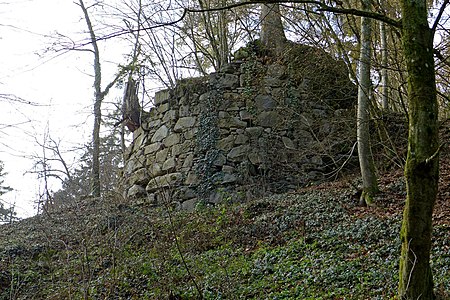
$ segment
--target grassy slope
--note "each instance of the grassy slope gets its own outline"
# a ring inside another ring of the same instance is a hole
[[[357,207],[356,179],[349,179],[300,190],[294,193],[276,195],[248,203],[207,207],[199,206],[193,213],[173,212],[169,215],[167,209],[124,203],[114,197],[102,199],[87,199],[63,208],[10,225],[0,226],[0,299],[196,299],[200,290],[203,299],[395,299],[400,248],[399,233],[402,207],[406,194],[401,172],[385,174],[380,178],[381,194],[375,199],[378,207],[364,208]],[[432,259],[436,289],[440,299],[450,299],[450,160],[447,148],[442,156],[439,195],[434,215],[434,235]],[[443,138],[450,139],[450,128],[447,133]]]

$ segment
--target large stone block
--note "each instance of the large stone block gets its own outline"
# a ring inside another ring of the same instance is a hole
[[[189,140],[187,140],[182,143],[183,144],[177,144],[173,145],[171,149],[172,155],[174,157],[176,157],[183,153],[187,153],[187,152],[191,151],[192,143],[193,142]]]
[[[168,174],[157,177],[149,181],[149,182],[146,187],[147,192],[153,192],[159,189],[168,188],[174,188],[181,183],[183,176],[181,173],[170,173],[172,174]]]
[[[184,135],[185,139],[191,140],[192,139],[195,137],[197,132],[198,132],[198,128],[195,127],[191,129],[185,131],[183,135]]]
[[[189,153],[186,157],[183,163],[182,167],[187,169],[192,167],[193,163],[194,155],[193,153]]]
[[[151,129],[155,130],[155,129],[160,127],[161,123],[161,120],[159,119],[155,119],[157,120],[152,120],[147,123],[147,126],[143,126],[149,130]]]
[[[238,134],[236,137],[235,142],[235,144],[245,144],[247,143],[249,139],[247,135],[242,134]]]
[[[275,128],[279,126],[281,122],[281,118],[280,116],[277,112],[273,111],[266,111],[268,112],[263,112],[259,114],[258,118],[258,122],[260,126],[266,127]]]
[[[230,92],[226,92],[224,93],[223,94],[223,99],[221,103],[219,105],[219,110],[234,111],[238,111],[240,108],[244,106],[244,104],[239,93]]]
[[[229,136],[219,140],[217,143],[217,148],[226,152],[227,152],[233,148],[235,139],[235,136],[231,135],[229,135]]]
[[[179,117],[186,117],[190,115],[190,106],[188,105],[183,105],[179,107]]]
[[[278,64],[272,64],[268,66],[267,71],[267,75],[278,79],[284,79],[286,76],[286,67],[282,65]]]
[[[231,127],[238,128],[244,128],[247,126],[247,122],[240,120],[239,117],[229,117],[227,118],[219,118],[219,120],[218,124],[220,128],[233,128]]]
[[[249,149],[249,145],[241,145],[231,149],[227,156],[227,159],[234,162],[241,161],[247,156]]]
[[[224,156],[221,152],[216,158],[213,163],[216,166],[222,166],[226,163],[226,159],[225,154]]]
[[[162,120],[163,123],[166,123],[170,121],[175,121],[178,117],[178,111],[176,110],[170,110],[166,112],[163,117]]]
[[[179,143],[180,141],[180,134],[176,133],[175,133],[167,136],[163,141],[164,146],[169,147]]]
[[[182,202],[181,205],[181,209],[187,211],[191,212],[195,210],[196,206],[197,206],[198,200],[197,198],[192,198],[194,199],[189,199]]]
[[[169,149],[167,148],[165,148],[161,150],[156,153],[156,162],[161,163],[163,163],[167,158],[169,151]]]
[[[188,185],[189,186],[198,184],[199,181],[198,176],[195,172],[189,172],[185,180],[184,184]]]
[[[255,104],[257,109],[261,111],[267,111],[271,110],[277,106],[277,104],[275,100],[269,95],[257,95],[255,98]]]
[[[226,88],[230,89],[238,87],[239,81],[239,76],[237,75],[225,73],[213,73],[210,75],[210,79],[211,83],[221,87],[222,88]]]
[[[260,137],[264,130],[264,128],[262,127],[249,127],[245,129],[245,132],[252,138],[256,138]]]
[[[219,71],[223,73],[226,73],[233,74],[238,72],[240,67],[240,63],[235,62],[231,62],[231,63],[224,64],[220,69]]]
[[[234,174],[225,173],[222,180],[222,184],[226,184],[233,183],[237,181],[237,176]]]
[[[154,153],[162,149],[163,144],[160,142],[155,142],[145,147],[144,153],[145,155],[149,155]]]
[[[174,196],[177,200],[181,200],[184,201],[188,199],[191,199],[196,197],[196,194],[194,190],[190,188],[186,187],[181,187],[175,191]]]
[[[151,140],[152,143],[156,142],[160,142],[169,135],[169,130],[167,126],[166,125],[162,125],[162,126],[158,128],[152,137]]]
[[[246,110],[243,110],[239,112],[240,119],[244,121],[248,121],[253,119],[253,114],[252,114]]]
[[[250,162],[254,165],[260,165],[263,161],[262,157],[261,156],[258,152],[257,150],[253,150],[248,154],[248,158]]]
[[[129,178],[128,181],[131,185],[137,184],[139,185],[143,185],[147,184],[150,179],[150,177],[146,169],[147,168],[140,168],[132,173]]]
[[[133,136],[133,140],[135,140],[140,136],[143,134],[144,134],[144,130],[140,127],[139,128],[135,130],[132,134]]]
[[[157,112],[160,114],[163,114],[168,111],[170,107],[169,103],[162,103],[164,104],[160,104],[157,108]]]
[[[134,199],[139,198],[146,197],[146,192],[145,188],[139,185],[133,185],[127,192],[126,196],[128,197],[126,198]]]
[[[168,89],[160,91],[159,91],[155,93],[155,99],[154,97],[155,106],[157,106],[164,103],[168,102],[170,98],[170,90]]]
[[[135,135],[134,134],[133,141],[133,151],[135,152],[139,150],[145,143],[148,138],[148,137],[145,133],[141,132],[139,134]]]
[[[148,174],[150,174],[150,177],[153,178],[160,176],[168,172],[164,172],[161,167],[161,165],[160,163],[152,162],[148,162],[147,167]]]
[[[207,92],[206,92],[200,95],[199,98],[199,102],[202,103],[209,102],[208,98],[212,96],[210,95],[213,94],[209,91]]]
[[[174,170],[176,166],[176,161],[174,157],[170,157],[163,163],[162,168],[163,171],[170,171],[168,172],[174,171]]]
[[[178,120],[174,127],[174,132],[181,132],[186,129],[191,128],[195,125],[196,121],[196,118],[194,117],[183,117],[179,119]]]
[[[222,180],[222,184],[227,184],[236,182],[237,180],[238,179],[236,174],[235,173],[235,168],[230,166],[224,165],[222,168],[223,176]]]
[[[133,158],[129,159],[126,163],[124,169],[124,174],[127,175],[131,174],[136,170],[143,167],[143,165],[145,161],[145,159],[143,158],[133,156]]]

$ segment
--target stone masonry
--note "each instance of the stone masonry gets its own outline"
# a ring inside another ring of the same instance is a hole
[[[219,71],[202,78],[194,78],[180,81],[175,89],[161,91],[156,94],[153,107],[139,129],[133,133],[133,141],[127,152],[121,186],[124,196],[131,199],[144,199],[158,204],[164,201],[185,209],[193,209],[198,202],[209,203],[218,203],[226,201],[242,201],[268,193],[289,191],[301,186],[330,179],[348,156],[354,142],[354,108],[356,89],[349,81],[344,68],[323,51],[305,46],[298,47],[284,58],[269,58],[252,55],[227,65]]]

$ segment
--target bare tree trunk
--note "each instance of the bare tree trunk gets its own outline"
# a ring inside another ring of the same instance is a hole
[[[100,97],[95,97],[94,110],[94,116],[93,139],[92,162],[91,185],[91,192],[94,197],[100,197],[101,193],[100,170],[100,138],[101,116],[101,103],[103,99],[98,98]]]
[[[128,75],[128,80],[126,84],[123,102],[124,102],[123,118],[125,126],[127,126],[129,131],[133,132],[139,128],[141,124],[141,116],[142,110],[139,101],[137,93],[137,85],[136,81],[132,78],[132,74]]]
[[[425,300],[434,299],[433,288],[433,279],[430,264],[430,257],[432,229],[432,214],[437,195],[439,172],[438,106],[436,93],[435,68],[433,54],[433,30],[428,26],[426,0],[402,0],[402,42],[408,74],[409,130],[407,159],[405,169],[405,174],[407,189],[407,197],[404,210],[401,234],[402,245],[400,262],[399,299],[421,299]]]
[[[110,89],[120,77],[123,71],[118,73],[113,81],[108,84],[103,92],[101,86],[102,73],[101,75],[100,52],[97,43],[97,39],[87,9],[84,4],[83,0],[79,0],[79,4],[82,10],[90,36],[91,43],[93,48],[94,60],[94,94],[95,98],[94,103],[94,121],[92,143],[93,141],[93,151],[91,177],[91,194],[95,197],[100,197],[101,193],[100,170],[100,131],[102,114],[101,116],[101,105],[104,98],[108,93]]]
[[[260,17],[261,27],[261,32],[260,37],[262,45],[263,45],[269,49],[274,50],[276,54],[280,54],[283,51],[287,41],[284,31],[284,29],[281,18],[280,6],[277,2],[276,4],[261,4],[261,13]]]
[[[228,42],[229,36],[227,27],[228,23],[227,16],[227,10],[223,10],[219,12],[218,21],[219,19],[219,29],[218,27],[220,43],[221,45],[219,51],[220,49],[220,67],[221,67],[226,64],[229,63],[230,59],[229,40]],[[222,5],[224,6],[226,5],[226,1],[222,1]]]
[[[100,197],[101,193],[100,176],[100,163],[99,159],[100,153],[100,137],[101,115],[101,106],[104,96],[101,90],[101,70],[99,49],[97,43],[97,39],[87,10],[82,0],[79,0],[80,6],[83,12],[89,32],[94,55],[94,87],[95,91],[94,93],[95,97],[94,104],[94,122],[92,142],[93,142],[93,149],[91,181],[91,192],[93,196]]]
[[[369,205],[372,204],[373,195],[378,192],[378,187],[374,163],[372,155],[370,143],[369,122],[370,115],[369,110],[370,107],[369,98],[371,87],[370,71],[371,47],[371,19],[362,16],[361,21],[361,46],[360,57],[359,76],[358,99],[357,122],[357,131],[358,153],[363,184],[363,191],[361,195],[360,203]],[[363,6],[365,10],[369,9],[370,3],[363,0]]]
[[[381,67],[382,67],[381,74],[381,84],[382,106],[383,110],[387,110],[389,109],[388,86],[388,69],[387,71],[388,63],[387,40],[386,27],[385,23],[381,22],[380,21],[380,26],[381,48],[381,60],[382,58]]]

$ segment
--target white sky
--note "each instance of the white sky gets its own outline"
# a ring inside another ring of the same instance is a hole
[[[0,94],[11,94],[43,106],[39,107],[7,102],[0,99],[0,161],[4,161],[6,173],[5,183],[16,190],[3,195],[2,200],[15,202],[19,218],[34,215],[39,186],[36,175],[25,173],[33,168],[33,162],[28,157],[40,151],[34,139],[41,141],[47,126],[53,139],[62,141],[62,148],[86,143],[90,140],[91,126],[90,114],[93,100],[92,59],[91,52],[72,52],[55,58],[55,53],[43,51],[54,41],[49,37],[58,32],[75,38],[86,28],[80,8],[71,1],[61,0],[12,0],[8,1],[0,1]],[[116,70],[116,64],[104,62],[102,66],[105,77],[102,82],[107,83]],[[102,46],[102,58],[114,56],[118,64],[122,54],[112,53]],[[4,128],[5,125],[27,122],[15,128]],[[74,155],[65,158],[70,162]]]

